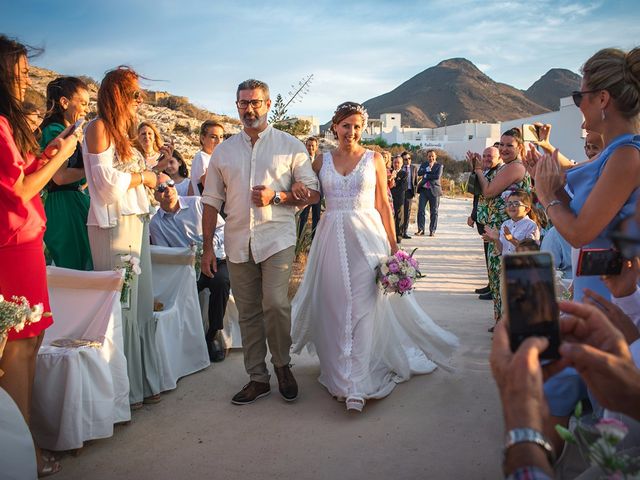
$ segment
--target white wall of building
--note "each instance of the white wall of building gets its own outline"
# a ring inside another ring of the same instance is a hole
[[[381,138],[389,144],[400,144],[407,143],[425,149],[433,148],[447,151],[454,159],[463,160],[467,151],[480,152],[500,139],[501,132],[516,127],[537,122],[552,124],[551,143],[558,148],[568,157],[577,161],[584,160],[582,121],[581,111],[574,105],[571,97],[561,98],[559,111],[497,123],[490,123],[474,120],[439,128],[413,128],[401,127],[401,113],[386,113],[381,115],[379,119],[369,119],[369,125],[363,134],[363,139],[370,140]]]
[[[311,125],[310,136],[318,136],[320,133],[320,126],[318,118],[314,116],[304,116],[300,115],[295,117],[296,119],[310,122]]]

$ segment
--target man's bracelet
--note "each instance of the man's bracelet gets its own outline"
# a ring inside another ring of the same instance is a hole
[[[548,204],[544,210],[548,218],[548,212],[551,207],[562,204],[562,203],[560,200],[556,199],[554,200],[553,200]]]

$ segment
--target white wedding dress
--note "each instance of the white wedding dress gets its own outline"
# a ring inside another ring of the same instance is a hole
[[[309,255],[304,278],[292,303],[292,325],[293,353],[299,353],[306,346],[319,357],[321,372],[319,380],[338,400],[356,401],[363,405],[365,399],[386,397],[397,383],[408,380],[412,374],[430,373],[439,365],[447,367],[450,354],[458,344],[457,337],[435,324],[417,303],[413,295],[384,295],[375,282],[375,269],[391,252],[379,212],[375,208],[376,176],[373,151],[367,150],[354,170],[347,177],[337,173],[331,153],[325,153],[319,176],[326,201],[326,210],[319,223]]]

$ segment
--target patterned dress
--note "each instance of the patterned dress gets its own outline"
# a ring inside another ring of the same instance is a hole
[[[506,209],[506,199],[511,191],[516,190],[524,190],[531,193],[531,179],[527,172],[522,180],[511,185],[500,195],[492,198],[488,198],[481,195],[479,200],[477,218],[478,223],[483,224],[494,229],[499,229],[504,222],[509,219]],[[488,246],[488,272],[489,282],[494,304],[494,318],[497,322],[501,317],[502,305],[500,291],[500,278],[501,256],[492,241]],[[488,171],[485,176],[490,183],[496,176],[506,165],[506,164],[492,171]],[[521,160],[516,160],[510,163],[518,162],[521,163]]]

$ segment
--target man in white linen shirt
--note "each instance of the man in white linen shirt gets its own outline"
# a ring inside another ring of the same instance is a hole
[[[170,247],[188,247],[194,244],[202,244],[202,222],[203,208],[200,197],[196,196],[179,197],[173,181],[168,181],[157,186],[154,195],[155,199],[161,207],[151,220],[149,228],[150,232],[151,244]],[[198,292],[209,288],[210,294],[208,312],[209,327],[205,336],[210,361],[215,362],[223,361],[225,357],[224,343],[220,334],[223,327],[223,322],[230,293],[230,283],[224,247],[224,220],[219,215],[213,241],[213,247],[217,264],[217,271],[213,277],[201,273],[197,281]]]
[[[268,85],[252,78],[238,85],[236,104],[244,129],[218,146],[212,155],[202,197],[204,205],[202,272],[211,276],[217,268],[212,242],[218,213],[224,201],[226,214],[225,243],[232,288],[238,310],[245,366],[251,380],[232,398],[232,403],[240,405],[249,404],[270,393],[269,374],[265,360],[268,344],[281,395],[287,401],[296,400],[298,392],[297,384],[290,370],[291,322],[291,309],[287,294],[296,241],[295,209],[320,201],[319,185],[304,145],[293,136],[275,129],[266,122],[271,103]]]

